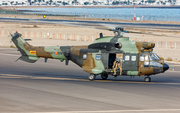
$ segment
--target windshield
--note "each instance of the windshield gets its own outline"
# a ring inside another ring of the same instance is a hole
[[[151,61],[154,60],[160,60],[160,59],[155,53],[151,53],[150,52],[149,57]]]
[[[140,61],[157,61],[162,60],[160,58],[156,53],[152,52],[148,53],[143,53],[142,51],[142,54],[140,56]]]
[[[152,53],[160,60],[161,60],[159,56],[155,53]]]
[[[161,68],[162,68],[162,64],[160,64],[160,63],[156,61],[152,61],[151,63],[150,61],[150,67]]]

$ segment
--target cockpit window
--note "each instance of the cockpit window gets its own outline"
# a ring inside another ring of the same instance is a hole
[[[149,54],[150,60],[159,60],[153,55],[155,54]]]
[[[156,61],[152,61],[151,63],[150,61],[150,67],[161,68],[162,68],[162,64],[160,64],[160,63]]]
[[[157,55],[155,53],[151,53],[150,52],[149,57],[151,61],[154,60],[160,60],[159,56],[158,58]]]
[[[145,61],[143,60],[148,61],[149,61],[148,54],[141,54],[140,57],[140,61]]]
[[[148,55],[146,54],[144,54],[145,59],[147,62],[148,58]]]
[[[144,53],[140,55],[140,61],[156,61],[161,60],[159,56],[155,53],[154,52],[150,52],[148,53]]]
[[[157,60],[161,60],[159,56],[155,53],[152,53],[159,59]]]
[[[149,61],[145,61],[144,63],[144,67],[149,67]]]

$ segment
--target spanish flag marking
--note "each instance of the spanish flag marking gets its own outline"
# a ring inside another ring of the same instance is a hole
[[[30,51],[30,54],[36,54],[36,51]]]
[[[55,55],[59,54],[57,53],[59,52],[55,52]]]

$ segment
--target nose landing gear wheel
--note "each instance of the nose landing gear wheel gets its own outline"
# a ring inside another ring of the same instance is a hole
[[[101,74],[101,78],[104,80],[106,80],[108,78],[108,74]]]
[[[144,81],[146,82],[150,82],[151,80],[151,78],[149,77],[145,77]]]
[[[92,74],[91,73],[88,77],[90,81],[91,81],[95,80],[96,76],[97,75]]]

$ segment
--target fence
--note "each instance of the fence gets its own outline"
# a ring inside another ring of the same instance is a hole
[[[97,37],[98,36],[90,36],[78,35],[62,34],[58,33],[54,33],[38,32],[28,32],[18,31],[18,33],[21,33],[23,38],[42,38],[57,39],[63,40],[78,41],[89,41],[93,42]],[[0,36],[5,36],[6,38],[9,34],[9,31],[12,35],[15,31],[12,31],[0,30]]]
[[[55,33],[39,32],[32,32],[28,31],[30,32],[17,31],[22,34],[22,37],[27,38],[43,38],[56,39],[63,40],[78,41],[89,41],[93,42],[94,40],[98,38],[98,36],[91,36],[75,35],[65,34]],[[178,49],[180,49],[180,42],[163,41],[155,41],[151,40],[153,41],[145,40],[129,40],[132,41],[149,42],[151,42],[155,43],[155,47],[162,48]],[[4,36],[7,37],[10,31],[11,34],[15,32],[16,31],[12,31],[0,30],[0,36]]]

